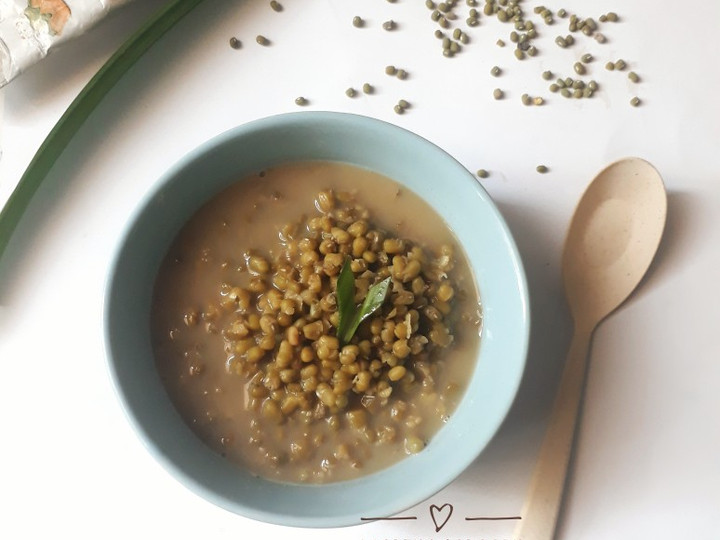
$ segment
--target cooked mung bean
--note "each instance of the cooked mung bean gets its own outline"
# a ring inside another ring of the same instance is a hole
[[[193,430],[213,449],[256,474],[281,481],[318,483],[349,479],[387,466],[403,456],[420,451],[453,410],[472,369],[481,319],[472,275],[449,230],[428,206],[407,190],[374,173],[338,163],[306,163],[272,168],[233,186],[205,206],[182,231],[167,256],[157,280],[153,303],[153,340],[159,372],[178,411]],[[373,283],[390,276],[392,285],[384,302],[347,343],[341,343],[335,332],[339,317],[335,281],[346,256],[350,261],[358,304]],[[215,325],[215,333],[206,333],[205,323]],[[308,212],[297,207],[307,199]]]

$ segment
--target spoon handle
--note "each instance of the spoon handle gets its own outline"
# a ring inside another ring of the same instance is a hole
[[[553,540],[567,475],[583,391],[588,360],[588,352],[592,330],[579,329],[576,327],[553,407],[545,437],[540,450],[515,536],[519,540]]]

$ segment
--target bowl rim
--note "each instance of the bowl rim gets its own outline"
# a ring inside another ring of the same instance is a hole
[[[346,124],[362,129],[378,129],[389,136],[402,138],[432,153],[465,178],[466,182],[472,181],[473,186],[502,235],[502,239],[513,270],[513,282],[520,308],[521,329],[516,354],[516,367],[508,381],[504,399],[487,430],[491,435],[479,444],[471,458],[467,456],[451,466],[443,479],[428,483],[422,491],[402,496],[382,507],[382,511],[372,515],[386,517],[401,512],[426,500],[457,478],[482,452],[496,435],[507,416],[516,397],[525,368],[530,338],[530,299],[526,274],[518,248],[507,223],[488,193],[469,171],[447,152],[431,141],[405,128],[371,117],[350,113],[315,111],[305,111],[273,115],[238,125],[207,140],[191,150],[164,172],[142,197],[126,221],[116,244],[107,274],[103,302],[103,340],[106,366],[116,395],[133,430],[156,461],[180,483],[207,500],[232,512],[254,519],[279,525],[320,528],[352,526],[368,521],[356,511],[337,513],[327,517],[316,516],[282,515],[225,498],[192,477],[160,448],[155,446],[136,411],[122,379],[114,352],[111,321],[113,317],[114,301],[113,294],[124,252],[135,227],[150,208],[152,204],[177,178],[182,172],[219,146],[251,136],[263,130],[281,130],[289,125],[320,124]],[[384,473],[386,469],[355,480],[317,485],[312,484],[299,486],[300,491],[336,490]]]

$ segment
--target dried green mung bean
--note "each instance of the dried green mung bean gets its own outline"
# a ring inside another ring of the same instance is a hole
[[[532,57],[536,56],[537,54],[537,50],[535,46],[530,46],[527,50],[527,54]]]
[[[404,114],[405,110],[405,109],[398,104],[394,105],[393,109],[396,114]]]
[[[442,15],[440,11],[436,10],[434,10],[431,14],[431,20],[438,22],[440,19]]]
[[[446,37],[444,37],[442,41],[442,48],[445,50],[449,50],[451,45],[452,41],[450,38]]]
[[[519,60],[523,60],[525,57],[525,52],[521,49],[517,48],[514,52],[515,57]]]
[[[505,46],[505,42],[501,39],[499,39],[496,41],[496,45],[500,47],[504,47]]]
[[[501,75],[502,71],[498,66],[493,66],[490,71],[490,74],[495,77],[497,77]]]
[[[468,44],[470,40],[468,35],[467,34],[463,32],[464,33],[461,33],[459,41],[463,44]]]
[[[557,36],[559,37],[556,37],[555,42],[558,46],[562,48],[566,48],[567,46],[567,42],[565,38],[561,36]]]
[[[539,173],[543,174],[548,172],[548,167],[544,165],[539,165],[536,167],[536,171]]]
[[[574,81],[573,80],[572,88],[577,89],[583,89],[585,86],[585,82],[579,79]]]
[[[560,89],[566,87],[565,80],[561,78],[556,79],[556,83]]]
[[[637,97],[633,97],[630,101],[630,104],[634,107],[636,107],[640,105],[641,103],[641,99],[636,96]]]
[[[558,92],[558,91],[560,88],[558,84],[554,83],[553,83],[549,85],[549,90],[554,93]]]
[[[532,100],[533,105],[538,106],[540,106],[544,104],[544,98],[540,97],[534,97]]]
[[[614,66],[615,68],[615,70],[623,70],[626,68],[626,64],[624,60],[620,59],[616,61]]]
[[[575,41],[574,37],[572,35],[569,35],[565,36],[566,45],[569,46],[573,45]]]
[[[598,88],[598,83],[594,80],[590,80],[587,85],[593,92],[597,90]]]
[[[479,169],[478,171],[477,169],[476,175],[480,178],[487,178],[489,175],[488,171],[484,169]]]
[[[299,106],[304,106],[308,104],[309,103],[307,99],[301,96],[295,99],[295,104]]]
[[[408,75],[408,73],[406,70],[402,69],[398,69],[396,75],[397,78],[401,80],[403,80],[407,79]]]
[[[513,31],[512,31],[509,36],[510,37],[510,41],[514,43],[518,43],[519,39],[519,35],[517,32]]]
[[[461,48],[461,46],[458,42],[454,41],[452,41],[450,45],[450,50],[452,53],[456,53],[460,52]]]
[[[436,5],[434,1],[432,0],[426,0],[425,3],[426,7],[431,10],[434,10],[436,7]]]
[[[387,31],[391,31],[395,29],[396,29],[396,23],[392,20],[387,20],[389,21],[385,21],[382,25],[382,28]]]
[[[438,21],[438,23],[441,27],[446,29],[450,27],[450,24],[447,18],[443,17],[439,17],[441,18]]]
[[[593,93],[594,93],[592,89],[588,86],[586,86],[583,90],[583,97],[588,98],[592,97]]]
[[[568,98],[572,96],[570,89],[566,88],[561,88],[560,92],[562,96]]]
[[[348,88],[347,88],[345,92],[346,96],[352,98],[356,96],[356,91],[354,88],[350,87]]]
[[[352,20],[353,27],[360,28],[364,26],[364,20],[359,16],[354,16]]]
[[[640,79],[636,72],[632,71],[628,73],[628,79],[632,81],[634,83],[638,83]]]
[[[493,95],[494,99],[499,100],[503,98],[504,97],[504,93],[501,89],[497,88],[495,90],[494,88]]]
[[[529,106],[532,102],[530,96],[526,93],[521,95],[521,101],[524,105]]]
[[[568,87],[572,87],[575,81],[570,77],[566,77],[565,80],[565,85]]]
[[[552,71],[548,70],[547,70],[542,73],[542,78],[545,80],[549,80],[553,78],[553,74]]]
[[[478,19],[475,17],[468,17],[466,20],[466,24],[471,27],[477,26],[479,23]]]
[[[270,5],[271,9],[272,9],[277,12],[279,12],[283,10],[283,6],[276,0],[271,0]]]
[[[595,33],[594,38],[598,43],[605,43],[607,40],[606,36],[604,34],[600,33]]]
[[[586,70],[584,65],[580,62],[576,62],[573,66],[574,71],[579,75],[582,75],[586,73]]]
[[[562,18],[565,18],[567,15],[567,11],[563,8],[562,8],[558,10],[557,15]]]
[[[242,45],[241,41],[235,37],[231,37],[229,41],[231,48],[235,49],[239,49],[243,46]]]
[[[453,38],[455,39],[459,39],[462,33],[462,30],[459,28],[455,28],[453,32]]]
[[[605,69],[609,71],[613,71],[615,68],[615,63],[610,61],[605,64]]]
[[[445,37],[444,33],[439,29],[436,29],[434,33],[435,37],[439,39],[441,39]]]
[[[400,99],[398,102],[398,106],[399,105],[405,109],[411,108],[410,107],[410,103],[404,99]]]
[[[583,96],[583,89],[579,88],[575,88],[573,91],[573,97],[576,98],[582,98]]]
[[[450,8],[446,2],[442,2],[437,5],[437,9],[442,12],[445,13],[446,13],[451,10],[450,9]]]
[[[606,17],[607,21],[612,22],[618,22],[619,20],[619,16],[614,12],[608,12],[606,15]]]
[[[592,54],[588,53],[585,54],[581,56],[581,61],[584,63],[589,63],[593,61],[593,57]]]
[[[270,44],[270,42],[265,36],[261,35],[257,35],[256,37],[256,41],[259,45],[264,46],[266,46]]]
[[[599,21],[604,23],[605,22],[607,21],[607,16],[604,14],[599,16]]]
[[[371,94],[374,92],[374,88],[371,84],[367,83],[364,83],[362,87],[363,93],[367,94]]]
[[[385,69],[385,73],[388,75],[393,76],[397,73],[397,71],[396,67],[392,65],[388,65]]]

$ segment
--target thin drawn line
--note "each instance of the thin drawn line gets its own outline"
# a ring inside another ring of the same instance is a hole
[[[470,521],[483,521],[506,520],[520,520],[522,516],[501,516],[497,517],[465,517],[465,520]]]
[[[417,520],[417,516],[409,516],[405,517],[401,516],[399,517],[360,517],[361,521],[384,521],[405,520]]]

